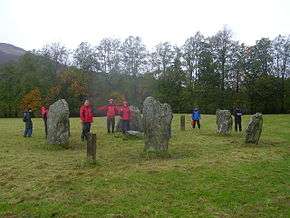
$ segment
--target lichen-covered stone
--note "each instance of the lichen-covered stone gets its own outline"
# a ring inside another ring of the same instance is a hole
[[[145,144],[144,151],[167,151],[168,147],[168,143],[171,136],[171,124],[173,116],[172,111],[170,105],[166,104],[162,104],[158,101],[151,97],[147,97],[143,104],[143,116],[144,128]]]
[[[231,114],[229,110],[218,110],[216,111],[216,115],[217,133],[220,134],[225,135],[230,134],[232,129],[233,121]]]
[[[261,135],[263,123],[263,118],[261,113],[257,113],[253,115],[252,114],[250,121],[246,130],[246,135],[245,142],[248,143],[258,144]]]
[[[48,118],[47,120],[48,132],[47,140],[49,144],[68,145],[69,141],[70,132],[69,113],[69,108],[67,102],[63,99],[61,99],[56,102],[49,107]]]

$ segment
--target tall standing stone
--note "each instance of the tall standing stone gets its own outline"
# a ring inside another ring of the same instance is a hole
[[[69,108],[67,102],[63,99],[61,99],[56,102],[49,107],[48,118],[47,120],[48,132],[47,140],[49,144],[67,145],[69,142],[70,131],[69,114]]]
[[[217,133],[220,134],[225,135],[230,134],[232,129],[233,121],[231,114],[229,110],[218,110],[216,111],[216,115]]]
[[[166,104],[162,104],[158,101],[151,97],[147,97],[143,104],[143,116],[144,128],[145,144],[144,151],[167,151],[168,147],[168,143],[171,136],[171,124],[173,116],[172,111],[170,105]]]
[[[257,113],[253,115],[252,114],[250,121],[246,130],[246,137],[245,142],[247,143],[251,143],[258,144],[261,135],[263,123],[263,118],[261,113]]]

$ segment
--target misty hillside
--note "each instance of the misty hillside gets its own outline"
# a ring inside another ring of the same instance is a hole
[[[0,43],[0,64],[1,64],[9,62],[18,60],[18,58],[24,54],[25,54],[26,51],[23,49],[10,44],[2,43]]]

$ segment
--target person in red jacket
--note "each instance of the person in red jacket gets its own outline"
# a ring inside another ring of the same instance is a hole
[[[46,139],[47,137],[47,121],[48,109],[44,106],[42,106],[40,110],[43,121],[44,121],[45,131]]]
[[[91,128],[91,124],[93,121],[93,113],[92,108],[90,104],[89,100],[85,100],[84,104],[81,106],[80,111],[80,117],[82,124],[82,132],[81,137],[82,141],[87,140],[88,138],[88,133],[89,133]]]
[[[131,112],[129,107],[128,102],[125,101],[124,100],[123,105],[121,109],[121,113],[122,127],[122,132],[125,133],[130,130],[130,126],[129,124],[131,116]]]
[[[114,133],[115,123],[115,117],[117,114],[118,113],[117,108],[113,101],[113,99],[109,99],[109,104],[107,106],[103,106],[96,108],[99,110],[101,110],[106,111],[107,121],[107,130],[109,134],[111,132]]]

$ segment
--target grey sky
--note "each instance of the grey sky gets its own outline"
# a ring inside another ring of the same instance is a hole
[[[290,0],[101,0],[0,0],[0,42],[10,43],[28,50],[35,48],[40,48],[45,44],[58,41],[71,48],[75,48],[80,42],[85,41],[95,44],[105,37],[114,37],[122,39],[130,35],[136,35],[141,36],[146,46],[150,48],[162,41],[168,41],[174,44],[182,45],[185,39],[193,35],[197,30],[206,35],[212,35],[226,25],[232,29],[235,39],[252,45],[256,40],[262,37],[272,38],[280,34],[290,34]]]

